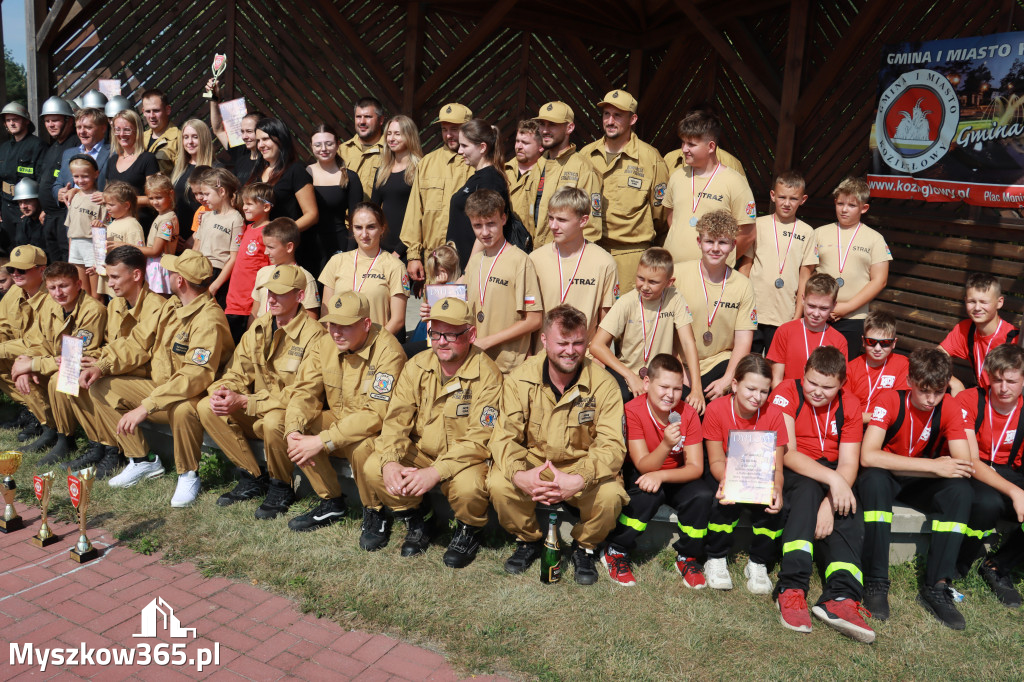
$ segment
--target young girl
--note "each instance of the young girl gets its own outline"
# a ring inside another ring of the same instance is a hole
[[[146,245],[140,248],[147,259],[146,279],[151,291],[164,295],[171,294],[168,271],[161,266],[160,259],[164,253],[173,255],[176,249],[179,232],[177,217],[174,211],[174,189],[169,177],[158,173],[147,178],[145,188],[150,205],[158,214],[151,227]]]
[[[179,245],[175,252],[179,253],[187,248],[194,248],[194,236],[198,230],[202,217],[209,209],[205,201],[205,196],[202,191],[203,179],[212,168],[208,166],[197,166],[187,181],[190,200],[197,207],[190,211],[192,218],[190,224],[184,225],[180,222],[180,212],[176,210],[176,213],[179,217],[179,228],[181,232],[179,236]],[[176,191],[176,203],[178,200]]]
[[[232,333],[237,344],[247,327],[248,318],[252,308],[251,294],[259,271],[270,264],[263,237],[263,229],[268,223],[273,200],[273,188],[265,183],[255,183],[244,186],[239,193],[239,199],[242,205],[242,212],[246,221],[237,253],[237,257],[228,286],[225,310]]]
[[[323,302],[329,301],[335,294],[348,290],[361,291],[369,300],[371,321],[380,324],[400,340],[405,341],[405,316],[407,300],[410,292],[408,276],[400,260],[391,253],[383,250],[380,245],[381,239],[388,227],[382,211],[378,206],[361,201],[352,212],[351,225],[352,233],[357,245],[356,249],[335,255],[329,260],[318,279],[324,286]]]
[[[143,228],[136,218],[137,212],[137,196],[133,187],[127,183],[120,181],[108,183],[103,192],[103,199],[109,221],[106,227],[106,251],[108,252],[116,247],[126,245],[142,247],[145,241]],[[105,269],[96,264],[96,272],[100,274],[96,299],[103,300],[101,296],[109,293],[106,281]]]
[[[457,284],[462,278],[463,274],[460,266],[458,250],[454,242],[448,242],[427,253],[424,265],[427,286],[432,285]],[[415,354],[429,347],[427,339],[427,319],[429,315],[430,306],[425,295],[420,307],[420,320],[409,342],[402,346],[409,358]]]
[[[239,187],[237,178],[227,170],[214,168],[204,174],[200,186],[203,201],[209,210],[203,215],[194,238],[194,249],[209,259],[212,266],[214,279],[209,290],[223,308],[226,304],[227,284],[234,266],[241,240],[243,223],[242,215],[234,206],[235,195]]]
[[[770,364],[760,355],[750,354],[740,360],[731,383],[731,394],[716,399],[707,406],[703,423],[704,439],[712,482],[719,488],[710,515],[706,545],[707,560],[704,566],[707,585],[713,589],[724,590],[733,589],[726,562],[733,538],[732,532],[744,507],[750,511],[754,533],[748,562],[744,572],[748,591],[757,594],[769,594],[773,588],[766,569],[776,560],[776,541],[781,534],[782,518],[783,454],[788,443],[787,431],[781,411],[773,405],[766,405],[771,389],[772,374]],[[767,507],[724,501],[722,490],[726,469],[729,435],[733,431],[774,431],[776,436],[773,502]]]

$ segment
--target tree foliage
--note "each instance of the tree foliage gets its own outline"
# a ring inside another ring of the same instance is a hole
[[[17,101],[27,105],[27,88],[26,71],[25,67],[14,61],[12,54],[9,48],[5,48],[4,52],[6,73],[6,93],[5,102]]]

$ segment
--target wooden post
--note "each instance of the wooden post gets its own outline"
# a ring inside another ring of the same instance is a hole
[[[38,112],[42,102],[46,99],[49,88],[49,51],[43,48],[37,41],[37,31],[47,13],[46,0],[25,0],[25,21],[27,56],[26,65],[27,87],[27,107],[38,129]]]
[[[520,55],[520,61],[518,74],[519,82],[517,97],[518,110],[517,115],[522,116],[529,116],[529,112],[527,112],[527,101],[529,78],[529,63],[530,53],[531,33],[527,31],[522,31],[522,43]]]
[[[420,47],[422,43],[422,26],[421,7],[418,0],[410,0],[407,4],[406,31],[402,93],[402,112],[417,122],[415,102],[415,97],[417,74],[417,67],[420,60]]]
[[[225,99],[230,98],[235,98],[234,87],[234,73],[238,65],[235,59],[235,28],[236,0],[227,0],[225,11],[227,36],[226,37],[225,53],[227,57],[227,62],[228,66],[225,75],[226,97],[223,91],[220,96]],[[251,103],[250,106],[255,106],[255,103]]]
[[[630,51],[627,83],[627,87],[630,94],[639,99],[643,65],[643,49],[634,49]]]
[[[775,154],[775,172],[780,173],[791,168],[795,149],[796,127],[795,112],[798,105],[808,13],[808,0],[793,0],[790,7],[786,57],[779,117],[779,126]]]

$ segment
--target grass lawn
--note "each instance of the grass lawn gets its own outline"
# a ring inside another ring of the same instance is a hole
[[[695,679],[1024,679],[1024,625],[1021,611],[1003,608],[975,574],[956,585],[969,596],[962,606],[968,630],[957,633],[939,625],[914,602],[918,567],[910,564],[892,568],[891,620],[871,623],[879,635],[874,646],[859,645],[815,622],[814,633],[803,635],[783,629],[769,597],[746,594],[742,579],[743,556],[731,567],[737,588],[730,592],[686,590],[672,567],[671,549],[641,559],[635,567],[639,582],[634,588],[620,588],[603,577],[595,586],[581,587],[572,582],[570,567],[562,584],[541,585],[535,569],[522,576],[508,576],[501,565],[513,548],[507,537],[492,537],[473,564],[458,572],[443,567],[441,559],[448,532],[422,557],[404,560],[397,554],[405,528],[397,526],[388,548],[370,555],[358,549],[359,520],[353,519],[307,535],[288,531],[285,518],[263,523],[253,520],[255,501],[219,509],[214,501],[228,484],[205,484],[200,500],[191,509],[171,510],[169,503],[175,481],[171,474],[129,490],[112,490],[100,481],[94,485],[90,526],[102,525],[139,552],[163,551],[167,562],[192,561],[206,574],[242,580],[297,599],[302,609],[350,627],[382,632],[442,650],[452,663],[470,673],[498,673],[521,679],[588,680],[617,677],[636,680]],[[20,504],[36,504],[30,482],[40,455],[27,455],[16,477]],[[51,501],[52,514],[70,520],[73,511],[61,476]],[[0,432],[0,449],[17,449],[12,431]],[[811,589],[812,604],[821,591],[816,579]],[[207,466],[203,474],[215,479],[217,466]],[[303,512],[306,502],[298,502],[291,515]]]

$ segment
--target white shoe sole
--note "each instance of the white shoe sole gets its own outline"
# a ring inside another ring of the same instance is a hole
[[[704,589],[707,585],[707,579],[705,575],[705,584],[697,585],[691,585],[686,581],[682,571],[675,565],[676,572],[680,575],[682,579],[682,583],[685,587],[689,589],[696,590]]]
[[[162,468],[158,471],[156,471],[145,474],[126,483],[116,482],[112,479],[108,481],[108,486],[114,488],[130,488],[142,481],[163,476],[167,470]]]
[[[625,587],[637,585],[635,581],[629,582],[623,582],[615,579],[611,577],[609,566],[605,558],[604,552],[602,553],[600,563],[605,567],[607,576],[614,584]]]
[[[811,613],[826,625],[840,633],[856,641],[867,644],[874,643],[876,636],[874,631],[861,628],[847,621],[841,619],[831,618],[824,609],[817,605],[811,608]]]
[[[749,593],[758,595],[771,594],[773,587],[770,578],[764,583],[757,581],[750,576],[749,563],[744,569],[744,577],[747,578],[746,584],[746,588]]]

